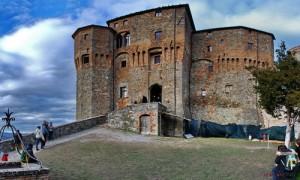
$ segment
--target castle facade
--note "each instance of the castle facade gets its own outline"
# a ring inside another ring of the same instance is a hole
[[[223,124],[232,123],[257,125],[263,122],[260,110],[258,106],[258,99],[253,87],[255,81],[246,67],[268,68],[273,66],[274,48],[273,41],[276,37],[271,33],[243,26],[228,27],[200,30],[196,30],[189,6],[185,4],[151,9],[122,16],[107,21],[107,26],[91,25],[79,28],[73,34],[75,45],[74,61],[76,66],[77,76],[77,90],[76,119],[79,120],[97,116],[124,109],[129,106],[154,102],[158,102],[164,106],[167,112],[180,117],[208,120]]]

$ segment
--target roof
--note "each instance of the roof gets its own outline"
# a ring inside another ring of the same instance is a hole
[[[264,31],[263,31],[256,29],[244,26],[232,26],[228,27],[223,27],[217,28],[205,29],[193,32],[196,33],[198,33],[210,31],[217,31],[221,30],[236,29],[241,29],[239,28],[251,30],[259,32],[270,35],[274,40],[276,39],[274,35],[274,34]]]
[[[178,4],[180,5],[164,6],[156,8],[149,9],[142,11],[137,12],[128,14],[126,15],[114,18],[107,21],[107,25],[112,22],[115,21],[126,18],[133,16],[142,14],[158,10],[171,9],[175,8],[179,8],[183,7],[185,8],[191,22],[192,27],[195,32],[195,27],[191,12],[188,4]]]
[[[114,30],[108,27],[104,26],[91,24],[91,25],[84,26],[77,29],[75,31],[72,35],[72,38],[74,38],[79,31],[91,28],[99,28],[108,29],[114,32]]]
[[[300,52],[300,45],[297,46],[290,49],[288,50],[291,51]]]

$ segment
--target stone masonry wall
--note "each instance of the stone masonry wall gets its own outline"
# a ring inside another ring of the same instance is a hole
[[[53,135],[53,139],[55,139],[68,135],[82,131],[88,129],[92,128],[98,125],[103,124],[107,122],[107,117],[105,116],[98,116],[100,117],[96,117],[80,121],[78,121],[62,125],[54,127]],[[12,146],[13,148],[13,141],[11,140],[7,140],[0,143],[0,149],[3,151],[7,150],[8,151]],[[35,136],[33,132],[32,134],[30,134],[23,136],[23,140],[25,144],[31,143],[34,144],[35,140]]]
[[[141,104],[128,106],[125,108],[111,112],[108,116],[108,123],[109,127],[114,128],[122,129],[139,133],[143,133],[141,127],[141,123],[142,119],[140,119],[144,116],[147,117],[148,125],[147,125],[149,129],[150,130],[145,133],[144,134],[151,135],[160,135],[160,131],[159,126],[161,119],[161,111],[165,111],[165,107],[158,103],[144,103],[146,104]]]
[[[183,102],[183,94],[187,92],[188,86],[182,84],[183,78],[183,73],[185,69],[183,64],[188,63],[188,59],[184,59],[185,44],[186,38],[191,36],[185,36],[186,20],[186,12],[184,7],[176,8],[162,9],[161,16],[155,16],[155,11],[145,13],[116,20],[109,22],[108,26],[114,29],[118,35],[124,35],[130,32],[130,45],[128,46],[115,49],[115,73],[114,89],[115,93],[116,109],[121,109],[131,104],[138,103],[142,101],[143,96],[147,98],[148,102],[150,101],[150,89],[152,85],[157,84],[162,86],[162,102],[169,110],[177,114],[184,115],[184,110],[185,102]],[[120,87],[128,87],[128,97],[120,98]],[[158,64],[154,64],[154,56],[160,55],[162,61]],[[155,39],[155,32],[161,31],[161,39]],[[126,61],[126,67],[121,67],[122,61]]]
[[[113,110],[113,71],[112,67],[113,55],[113,45],[114,39],[113,32],[108,28],[96,26],[89,26],[74,34],[75,46],[75,63],[77,72],[77,76],[76,117],[77,120],[85,119],[91,117],[102,115],[104,115]],[[84,56],[88,57],[88,62],[84,62]]]
[[[253,87],[255,83],[254,79],[251,74],[246,68],[252,66],[260,68],[273,67],[273,39],[271,35],[256,31],[243,28],[230,29],[211,31],[203,31],[193,34],[192,66],[191,73],[191,105],[192,117],[196,119],[200,119],[212,121],[223,124],[231,123],[244,124],[252,124],[257,125],[263,123],[261,111],[257,106],[257,96]]]

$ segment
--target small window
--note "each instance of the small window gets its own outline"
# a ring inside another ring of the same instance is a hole
[[[207,46],[207,48],[208,52],[212,52],[212,46]]]
[[[124,98],[127,97],[128,93],[127,87],[125,86],[121,87],[120,88],[120,98]]]
[[[155,57],[154,55],[154,64],[160,64],[160,55],[156,55]]]
[[[212,33],[210,32],[207,33],[207,38],[211,38],[212,37]]]
[[[161,31],[157,31],[156,33],[155,31],[155,40],[160,40],[161,38]]]
[[[115,23],[114,26],[114,28],[118,28],[119,24],[117,23]]]
[[[88,64],[89,62],[89,55],[87,54],[83,55],[82,56],[82,63],[84,64]]]
[[[128,24],[128,20],[124,20],[123,23],[124,26],[127,26]]]
[[[247,49],[252,49],[253,47],[253,43],[248,42]]]
[[[121,48],[122,47],[123,37],[119,34],[118,34],[116,39],[117,43],[116,42],[117,48]]]
[[[88,34],[84,34],[84,38],[83,36],[84,40],[86,40],[88,39]]]
[[[121,61],[121,68],[127,67],[126,66],[126,61],[124,60],[125,61]]]
[[[223,44],[224,43],[224,39],[221,39],[220,42],[220,44]]]
[[[208,72],[211,72],[209,73],[213,72],[213,65],[209,65],[208,68]]]
[[[162,15],[162,13],[160,9],[155,11],[155,16],[157,17]]]
[[[129,46],[130,44],[130,34],[129,33],[125,35],[124,40],[124,44],[125,46]]]
[[[225,92],[226,94],[230,94],[231,90],[232,92],[233,85],[229,84],[228,84],[226,85],[225,86]]]

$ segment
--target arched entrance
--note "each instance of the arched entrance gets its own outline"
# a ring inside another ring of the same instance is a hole
[[[150,102],[161,102],[162,96],[162,86],[159,85],[159,84],[155,84],[151,86],[150,89]]]
[[[141,115],[139,119],[140,119],[140,134],[147,135],[151,134],[150,133],[150,116],[147,114],[143,114],[145,115]]]

